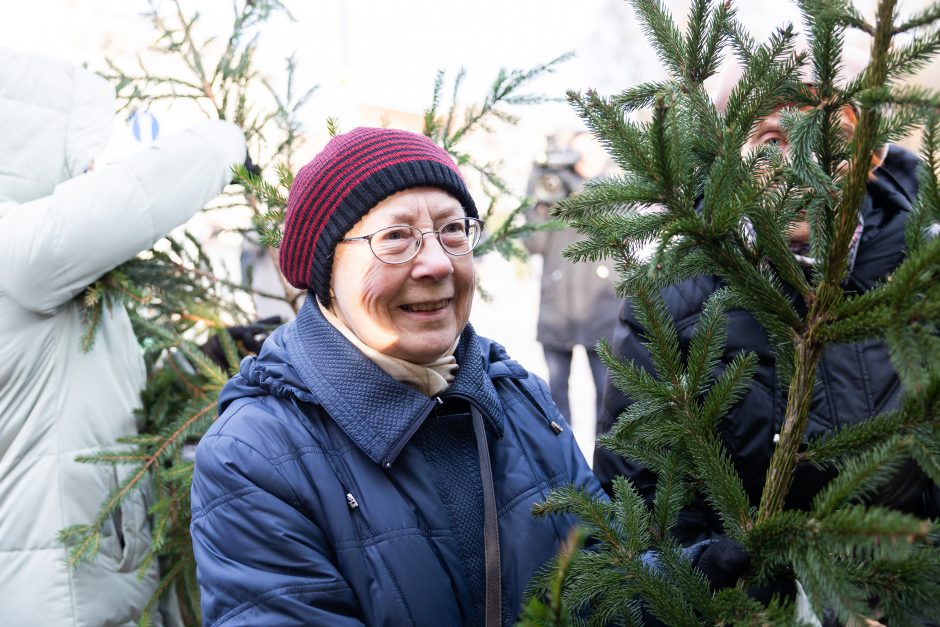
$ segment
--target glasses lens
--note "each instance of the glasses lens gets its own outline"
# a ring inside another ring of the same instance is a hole
[[[401,263],[407,261],[414,256],[420,241],[421,235],[417,229],[407,226],[392,226],[378,231],[373,234],[370,244],[376,257],[387,263]]]
[[[439,231],[439,238],[443,248],[452,255],[463,255],[472,251],[479,242],[481,233],[480,223],[476,220],[471,218],[462,218],[443,224]]]

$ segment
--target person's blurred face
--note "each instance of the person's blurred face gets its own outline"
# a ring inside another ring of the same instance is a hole
[[[775,145],[786,159],[789,155],[789,141],[783,127],[780,113],[781,109],[777,109],[759,122],[741,149],[742,157],[764,145]],[[804,221],[797,221],[791,225],[791,229],[788,233],[789,242],[800,243],[809,242],[809,224]],[[845,107],[840,116],[842,130],[848,142],[854,135],[856,120],[854,113],[851,108]]]
[[[577,174],[583,178],[589,179],[598,177],[608,170],[610,163],[610,159],[604,147],[590,132],[580,132],[570,141],[570,148],[578,153],[580,157],[574,168]]]
[[[333,295],[331,309],[366,345],[382,353],[417,364],[430,363],[449,350],[468,322],[475,287],[473,255],[451,256],[445,252],[434,234],[427,234],[416,258],[402,264],[387,264],[376,258],[365,241],[339,243],[335,252],[331,281]],[[414,188],[397,193],[380,202],[347,233],[344,237],[361,237],[393,225],[409,225],[424,231],[436,230],[447,221],[467,215],[458,200],[446,192],[436,188]]]
[[[778,108],[758,123],[741,150],[742,156],[764,145],[774,145],[778,147],[786,158],[789,152],[789,142],[783,127],[780,113],[782,109]],[[854,134],[856,119],[855,115],[851,108],[845,107],[842,111],[840,117],[842,130],[847,141],[851,140]]]

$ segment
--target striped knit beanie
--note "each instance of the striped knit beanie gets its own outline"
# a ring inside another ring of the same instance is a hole
[[[416,187],[432,187],[444,190],[460,201],[469,217],[478,217],[477,209],[453,160],[445,151],[423,135],[392,129],[362,127],[334,137],[314,159],[299,171],[289,191],[284,230],[279,256],[280,267],[287,280],[296,288],[312,290],[326,306],[330,303],[329,290],[335,247],[354,225],[378,203],[397,192]]]

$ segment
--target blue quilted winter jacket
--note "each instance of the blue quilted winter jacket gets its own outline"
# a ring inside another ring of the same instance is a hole
[[[424,433],[440,407],[476,405],[485,419],[495,488],[501,556],[503,623],[514,623],[531,576],[553,557],[575,521],[567,517],[533,518],[531,510],[552,488],[573,483],[604,499],[603,493],[542,382],[508,357],[501,346],[478,336],[468,324],[455,354],[460,367],[456,378],[438,402],[395,380],[366,358],[326,321],[309,299],[296,320],[271,334],[258,357],[246,359],[222,393],[219,418],[198,446],[192,492],[192,532],[205,625],[472,625],[480,614],[470,599],[480,597],[461,557],[460,535],[452,526],[446,498],[478,473],[475,456],[470,469],[442,478]]]

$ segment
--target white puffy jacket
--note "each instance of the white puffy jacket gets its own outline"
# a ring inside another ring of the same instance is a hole
[[[93,626],[134,624],[159,579],[155,567],[139,578],[137,569],[150,540],[144,496],[132,496],[107,525],[97,558],[70,570],[67,564],[67,550],[57,539],[58,531],[71,525],[90,523],[124,470],[74,462],[75,456],[114,446],[116,438],[137,432],[134,411],[146,376],[141,354],[124,307],[108,310],[91,352],[81,351],[83,324],[75,296],[109,270],[150,246],[214,197],[231,177],[230,166],[245,160],[245,139],[237,126],[217,121],[202,123],[119,162],[84,173],[106,141],[113,122],[113,90],[100,78],[62,61],[0,49],[0,625]]]

